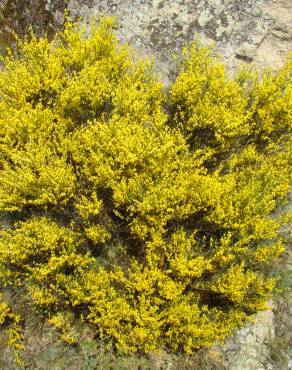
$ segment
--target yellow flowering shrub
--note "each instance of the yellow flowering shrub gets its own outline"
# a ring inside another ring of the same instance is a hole
[[[12,312],[10,306],[3,300],[3,296],[4,295],[0,294],[0,329],[5,329],[6,337],[4,341],[0,339],[0,347],[5,346],[12,350],[14,358],[15,363],[20,366],[23,366],[24,364],[20,354],[20,351],[24,349],[24,347],[20,340],[22,340],[20,322],[20,316]]]
[[[141,60],[125,45],[120,46],[113,33],[114,23],[112,19],[101,19],[98,27],[92,22],[89,35],[77,24],[67,22],[64,31],[57,33],[53,40],[31,36],[29,40],[19,42],[18,55],[9,54],[4,60],[4,69],[0,73],[0,211],[14,220],[9,228],[0,234],[0,281],[2,288],[19,287],[29,296],[33,305],[47,315],[50,323],[59,329],[62,339],[70,343],[78,343],[78,336],[74,328],[74,315],[96,327],[96,337],[112,341],[122,352],[155,351],[163,347],[175,351],[191,352],[225,338],[265,306],[276,282],[267,276],[267,268],[284,250],[282,241],[277,237],[281,219],[271,215],[287,194],[292,179],[288,164],[291,159],[291,60],[275,74],[267,70],[262,76],[243,68],[233,79],[229,78],[222,64],[211,56],[211,50],[196,43],[184,52],[177,78],[166,93],[154,72],[152,62]],[[2,317],[8,309],[3,305]]]

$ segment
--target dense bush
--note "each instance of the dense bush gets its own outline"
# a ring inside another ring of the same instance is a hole
[[[14,359],[17,365],[21,366],[25,365],[24,364],[18,351],[25,349],[21,341],[22,338],[21,333],[21,329],[19,323],[21,319],[19,315],[12,313],[11,309],[3,299],[2,294],[0,296],[0,327],[5,327],[5,341],[4,345],[7,345],[12,351]],[[3,346],[2,339],[0,342],[0,348]]]
[[[78,25],[67,23],[64,31],[56,35],[53,41],[32,37],[29,41],[19,42],[18,54],[6,57],[0,77],[0,211],[14,220],[10,228],[0,234],[0,274],[2,287],[20,287],[59,330],[64,340],[74,343],[77,339],[72,328],[75,314],[96,327],[96,336],[114,342],[117,348],[127,352],[140,350],[151,351],[161,347],[189,352],[223,339],[241,325],[257,311],[263,309],[276,281],[267,275],[268,267],[283,251],[282,242],[277,235],[281,220],[270,216],[287,194],[290,178],[288,163],[292,107],[291,59],[275,74],[266,70],[262,76],[243,68],[232,80],[228,77],[222,64],[211,56],[211,50],[196,43],[182,54],[177,78],[166,94],[149,61],[140,60],[124,45],[120,47],[113,35],[112,19],[103,19],[98,27],[92,25],[89,37]]]

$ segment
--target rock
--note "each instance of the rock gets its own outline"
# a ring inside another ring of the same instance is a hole
[[[236,57],[248,62],[253,61],[256,53],[256,49],[255,45],[250,45],[252,44],[245,43],[239,48],[235,50],[235,55]]]
[[[162,1],[160,0],[153,0],[152,4],[154,8],[159,8],[161,2],[162,4]]]
[[[259,312],[257,315],[257,319],[254,324],[252,328],[252,332],[255,337],[256,335],[256,338],[257,342],[262,344],[265,340],[269,339],[273,339],[275,336],[275,334],[274,313],[270,310],[266,310],[268,311]]]
[[[268,64],[277,67],[282,65],[287,52],[292,49],[292,41],[290,37],[291,22],[291,0],[178,0],[174,0],[170,3],[165,0],[121,0],[117,1],[107,0],[68,0],[68,7],[70,14],[74,17],[81,16],[86,24],[92,15],[106,14],[115,15],[118,23],[117,35],[124,41],[130,42],[132,46],[138,48],[141,55],[154,56],[165,80],[168,80],[166,71],[172,64],[172,55],[180,50],[184,45],[190,43],[197,33],[204,39],[216,41],[216,49],[231,72],[242,62],[252,63],[261,68]],[[281,39],[281,46],[278,44]]]
[[[233,337],[232,342],[230,339],[226,341],[223,352],[226,354],[226,362],[228,364],[228,370],[265,370],[264,364],[269,355],[269,349],[265,343],[275,336],[275,329],[274,314],[271,309],[259,313],[255,317],[254,322],[247,325],[243,328]],[[272,301],[268,305],[273,306]]]
[[[249,334],[251,330],[250,326],[248,326],[243,328],[238,332],[238,336],[242,337],[246,337],[247,335],[248,334]]]
[[[210,13],[208,9],[205,10],[201,13],[199,18],[198,21],[199,26],[203,28],[203,27],[207,26],[207,25],[210,21],[212,18]]]
[[[264,38],[260,45],[258,47],[256,51],[255,61],[257,66],[262,67],[268,65],[273,66],[273,68],[279,68],[283,63],[283,61],[288,52],[292,50],[292,1],[288,0],[272,0],[263,8],[266,13],[270,15],[271,19],[270,25]]]

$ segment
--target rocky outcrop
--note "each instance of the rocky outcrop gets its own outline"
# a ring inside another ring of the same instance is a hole
[[[227,370],[273,370],[273,365],[268,363],[269,353],[269,344],[275,337],[275,317],[272,309],[266,311],[260,312],[257,314],[253,323],[241,329],[233,338],[229,338],[226,342],[226,344],[222,349],[226,356]]]
[[[9,39],[11,29],[23,34],[28,31],[30,23],[37,34],[41,34],[45,31],[51,33],[63,23],[63,11],[67,7],[72,17],[82,17],[85,23],[94,15],[108,14],[116,16],[118,25],[117,34],[123,42],[128,42],[143,55],[154,56],[160,69],[165,75],[172,63],[172,54],[179,51],[182,47],[199,35],[203,42],[216,43],[216,51],[221,55],[229,70],[233,71],[237,65],[243,62],[253,63],[258,67],[271,66],[275,68],[281,66],[288,52],[292,50],[292,0],[138,0],[0,0],[0,27],[3,34],[0,38],[0,44],[6,44],[5,37]]]
[[[234,69],[240,62],[252,62],[258,67],[271,66],[275,69],[281,65],[287,53],[292,50],[292,0],[172,0],[69,0],[68,7],[72,16],[80,16],[87,22],[92,15],[109,14],[117,16],[118,26],[117,33],[121,40],[128,42],[137,49],[142,55],[155,56],[161,71],[166,71],[172,64],[171,55],[180,50],[182,46],[189,43],[198,33],[203,42],[215,42],[217,50],[230,70]]]
[[[262,41],[254,50],[253,58],[258,66],[263,66],[268,65],[274,68],[281,66],[288,52],[292,52],[292,0],[273,0],[264,7],[264,11],[270,16],[272,20]]]

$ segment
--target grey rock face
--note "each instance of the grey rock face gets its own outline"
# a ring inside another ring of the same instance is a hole
[[[148,0],[69,0],[68,7],[72,16],[82,16],[86,23],[92,15],[109,14],[117,17],[118,25],[117,35],[124,41],[128,42],[137,49],[143,55],[154,56],[161,67],[161,71],[165,71],[172,63],[171,55],[193,40],[198,33],[203,42],[216,42],[216,50],[221,55],[229,70],[233,70],[241,61],[254,62],[259,68],[267,65],[278,67],[282,64],[287,52],[292,50],[292,0],[286,0]]]
[[[233,338],[229,338],[222,350],[226,353],[227,365],[228,370],[265,370],[267,365],[266,361],[269,354],[269,349],[266,344],[275,337],[275,318],[272,310],[266,310],[268,311],[259,312],[256,316],[254,322],[241,329]]]
[[[252,63],[261,68],[268,65],[274,68],[281,66],[288,52],[292,50],[292,0],[286,0],[117,0],[12,0],[0,0],[0,28],[8,40],[10,29],[23,34],[27,32],[29,24],[33,25],[35,31],[40,34],[45,30],[50,33],[63,24],[63,11],[67,7],[72,17],[82,17],[86,23],[91,17],[107,14],[116,16],[119,28],[117,34],[123,42],[128,42],[143,55],[154,56],[160,69],[166,76],[166,71],[172,63],[172,54],[177,52],[199,34],[203,42],[210,43],[216,42],[216,49],[231,72],[241,61]],[[0,37],[0,43],[10,42]]]

